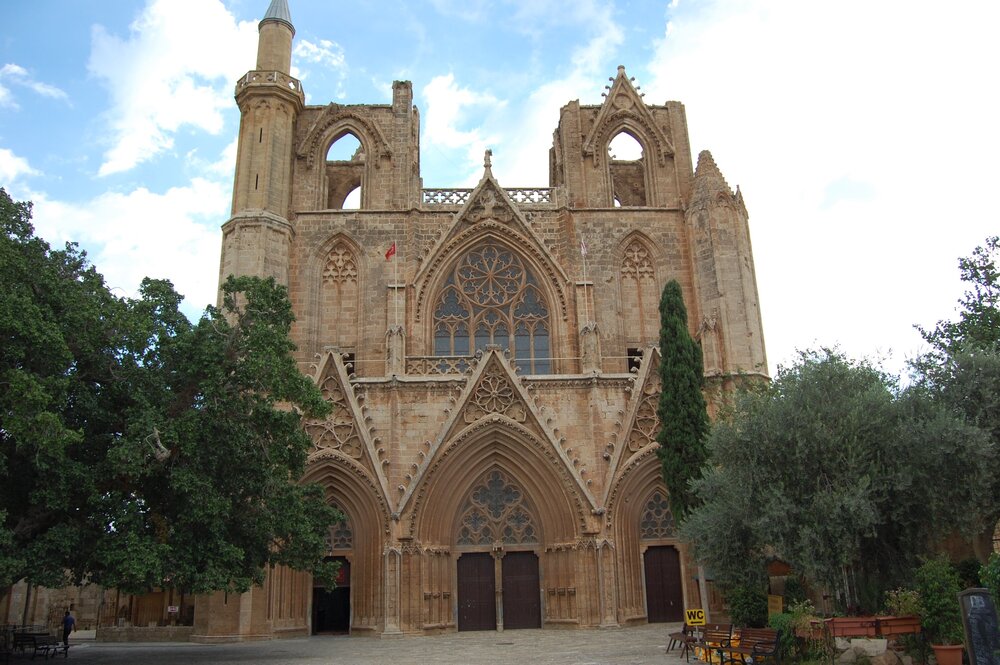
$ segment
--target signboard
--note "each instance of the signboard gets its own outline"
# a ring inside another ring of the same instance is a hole
[[[702,626],[706,623],[704,610],[700,608],[694,609],[685,609],[685,621],[688,626]]]
[[[768,595],[768,616],[783,613],[783,597],[779,595]]]
[[[1000,631],[996,606],[988,590],[984,588],[971,588],[959,594],[965,638],[970,665],[1000,665]]]
[[[179,613],[179,606],[170,605],[167,609],[168,614],[175,614]]]

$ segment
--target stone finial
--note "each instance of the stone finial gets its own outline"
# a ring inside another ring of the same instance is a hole
[[[707,202],[713,200],[717,194],[724,193],[731,198],[733,193],[709,151],[704,149],[699,154],[694,177],[694,190],[692,200],[694,202],[703,201]]]
[[[492,163],[491,160],[492,154],[493,154],[491,149],[487,148],[484,154],[484,169],[491,170]]]

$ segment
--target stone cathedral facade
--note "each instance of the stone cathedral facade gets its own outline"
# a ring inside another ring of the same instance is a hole
[[[297,319],[293,332],[301,369],[314,379],[334,408],[327,420],[307,424],[314,443],[304,481],[319,483],[348,520],[331,528],[329,555],[343,562],[340,587],[332,592],[313,588],[310,576],[278,568],[270,571],[266,584],[245,594],[202,596],[196,601],[194,640],[252,639],[326,631],[385,636],[459,630],[615,626],[682,619],[683,607],[700,605],[694,567],[675,532],[655,450],[660,290],[670,278],[682,284],[692,333],[703,345],[707,391],[724,390],[737,375],[765,376],[766,360],[746,211],[740,192],[732,192],[707,151],[692,163],[683,104],[647,105],[621,66],[600,106],[570,102],[561,109],[548,155],[551,182],[544,188],[511,187],[485,157],[482,179],[473,189],[425,189],[420,174],[420,120],[409,82],[394,82],[392,104],[306,105],[301,83],[289,75],[294,31],[286,0],[273,0],[260,27],[257,65],[236,83],[236,100],[242,112],[232,214],[224,226],[220,274],[272,276],[289,289]],[[641,158],[625,161],[609,153],[609,143],[622,133],[641,145]],[[350,135],[359,146],[348,159],[331,159],[331,146]],[[360,206],[344,210],[347,194],[360,188]]]

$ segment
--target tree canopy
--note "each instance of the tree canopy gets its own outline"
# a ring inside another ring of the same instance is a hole
[[[707,457],[704,440],[710,426],[702,388],[704,372],[701,349],[691,337],[687,325],[687,314],[680,285],[675,279],[666,284],[662,293],[659,307],[661,322],[659,343],[661,390],[657,410],[660,426],[657,438],[660,447],[657,451],[664,480],[669,490],[669,502],[676,523],[681,523],[694,504],[696,498],[690,488],[690,481],[699,476]]]
[[[991,236],[970,255],[959,259],[960,276],[968,288],[959,301],[959,317],[953,321],[939,321],[932,330],[920,328],[923,338],[932,345],[931,350],[913,363],[919,385],[958,414],[988,433],[995,448],[1000,449],[1000,236]],[[991,509],[984,514],[975,543],[977,555],[983,560],[992,550],[992,539],[1000,517],[1000,474],[994,474],[991,482],[983,487],[983,493],[990,497]]]
[[[704,504],[693,510],[680,532],[695,545],[696,554],[725,586],[762,583],[767,560],[778,557],[809,578],[843,592],[848,604],[877,605],[882,590],[904,581],[920,555],[954,530],[973,532],[984,503],[979,489],[992,478],[997,452],[984,432],[964,422],[922,390],[900,390],[892,379],[868,363],[851,361],[838,352],[822,350],[802,353],[796,364],[780,370],[772,384],[737,393],[729,410],[714,425],[707,441],[711,461],[694,487]]]
[[[288,334],[293,318],[286,290],[271,280],[231,277],[223,286],[223,306],[209,308],[195,325],[178,310],[181,298],[167,281],[143,280],[140,298],[117,298],[75,244],[56,251],[33,233],[30,204],[15,202],[0,188],[0,582],[0,587],[22,578],[47,587],[89,581],[136,592],[167,584],[192,592],[246,589],[262,580],[266,565],[286,564],[330,580],[331,566],[322,562],[328,528],[338,517],[318,487],[299,484],[310,442],[301,425],[302,418],[322,417],[330,409],[313,383],[296,369]]]

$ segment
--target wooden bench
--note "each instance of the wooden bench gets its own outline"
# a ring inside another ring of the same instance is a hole
[[[687,656],[689,650],[696,639],[691,628],[685,623],[682,627],[682,631],[669,633],[669,641],[666,649],[666,653],[670,653],[674,647],[681,647],[681,656]]]
[[[710,663],[716,662],[712,654],[720,654],[718,658],[720,664],[724,659],[721,653],[721,649],[728,649],[731,645],[733,625],[728,623],[709,623],[702,627],[697,637],[692,643],[690,648],[703,650],[703,660]]]
[[[731,646],[719,652],[726,654],[725,663],[756,664],[769,660],[780,664],[779,634],[777,630],[766,628],[742,628],[739,632],[739,645]]]

